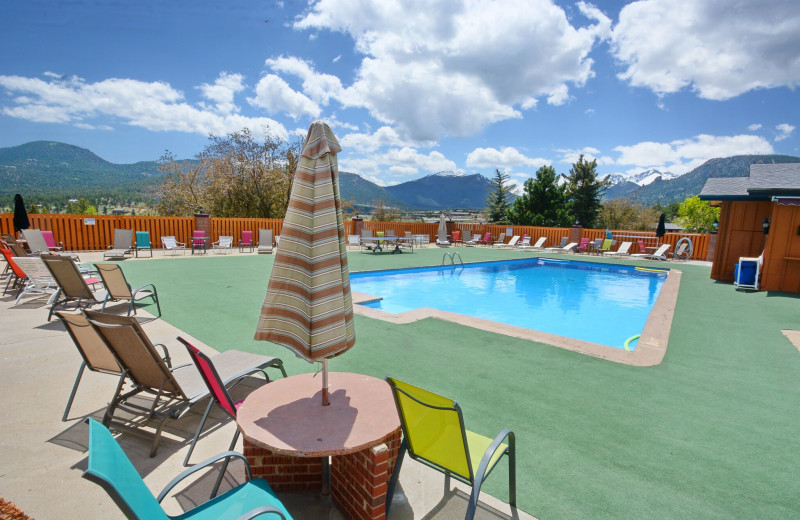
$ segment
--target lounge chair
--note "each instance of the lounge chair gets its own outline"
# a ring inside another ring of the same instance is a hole
[[[89,322],[85,314],[64,313],[59,311],[55,313],[64,325],[80,354],[83,360],[79,369],[61,420],[66,421],[77,391],[83,373],[85,369],[95,372],[118,376],[118,385],[124,382],[125,376],[116,359],[102,338]],[[161,345],[165,351],[165,361],[171,368],[171,363],[165,347]]]
[[[192,255],[196,251],[200,254],[205,254],[207,247],[208,243],[207,241],[209,237],[205,236],[205,230],[194,230],[193,235],[189,238],[192,250]]]
[[[590,240],[587,236],[587,238],[581,238],[581,239],[577,247],[577,253],[587,253],[588,255],[589,250],[589,246]]]
[[[149,232],[145,231],[136,231],[135,255],[138,259],[140,251],[149,251],[151,259],[153,255],[152,245],[150,239]]]
[[[571,242],[573,243],[569,243],[562,247],[552,247],[543,249],[547,252],[552,253],[569,253],[573,252],[573,250],[579,243]]]
[[[604,239],[598,253],[603,254],[610,251],[611,247],[613,244],[613,239],[609,239],[607,238],[605,239]]]
[[[185,256],[186,249],[186,244],[176,240],[175,236],[161,236],[161,241],[165,256],[168,253],[176,253],[181,250]]]
[[[497,245],[501,245],[499,246],[505,245],[505,239],[506,235],[505,233],[501,233],[498,238],[498,239],[494,241],[491,245],[492,246]]]
[[[634,254],[630,255],[631,257],[640,258],[652,259],[657,260],[668,260],[666,254],[670,247],[670,244],[662,244],[654,253],[650,254],[646,253],[642,254]]]
[[[244,230],[246,231],[242,231],[242,236],[240,240],[239,247],[239,252],[244,252],[244,248],[249,248],[249,252],[252,252],[254,247],[253,238],[253,232],[248,230]]]
[[[530,242],[531,238],[528,234],[524,234],[521,240],[515,246],[516,249],[527,249],[531,248]]]
[[[145,412],[147,419],[159,418],[159,422],[151,446],[150,457],[155,456],[160,438],[167,419],[177,419],[184,415],[192,405],[209,395],[208,389],[194,367],[185,365],[171,369],[157,352],[136,318],[106,314],[93,311],[85,311],[89,321],[99,333],[129,379],[132,389],[124,393],[120,384],[106,411],[102,422],[107,426],[112,424],[121,429],[137,434],[141,433],[137,425],[117,418],[114,414],[118,407],[124,410]],[[220,371],[221,377],[227,384],[260,371],[267,377],[265,369],[269,367],[277,368],[286,376],[282,361],[277,358],[234,350],[230,350],[212,357],[214,364]],[[143,393],[154,396],[152,404],[148,409],[132,402],[130,398]],[[196,430],[201,432],[205,422],[205,417]],[[200,435],[196,434],[190,450]]]
[[[451,241],[454,245],[463,244],[463,242],[461,238],[461,231],[459,230],[454,230],[452,233],[452,239]]]
[[[156,304],[158,313],[157,317],[161,317],[161,312],[160,305],[156,289],[153,284],[146,284],[133,290],[127,281],[121,268],[118,264],[95,264],[94,265],[102,280],[106,290],[106,296],[102,303],[101,312],[104,312],[108,301],[129,301],[129,305],[127,315],[130,316],[131,312],[136,313],[135,303],[143,299],[149,298]]]
[[[502,243],[494,244],[493,247],[504,248],[514,248],[520,240],[520,236],[519,236],[514,235],[508,243]]]
[[[509,504],[516,508],[516,477],[515,436],[511,430],[503,430],[493,439],[465,429],[461,408],[455,401],[392,378],[387,378],[395,400],[403,433],[403,438],[387,492],[386,512],[387,518],[404,457],[406,453],[413,459],[445,474],[445,489],[449,489],[449,476],[472,487],[465,518],[470,520],[474,517],[482,484],[504,455],[508,456],[509,476]]]
[[[273,233],[271,229],[259,229],[259,240],[257,250],[258,254],[265,253],[271,254],[273,251]]]
[[[7,266],[10,270],[5,288],[3,294],[4,296],[10,288],[18,290],[17,295],[22,290],[23,284],[27,282],[27,276],[23,269],[15,261],[20,257],[15,257],[10,249],[4,248],[0,248],[0,252],[7,262]]]
[[[27,229],[21,231],[27,243],[31,254],[37,256],[45,254],[57,254],[63,256],[69,257],[77,261],[80,261],[79,257],[77,253],[63,252],[51,252],[49,247],[46,242],[41,230],[35,229]]]
[[[360,246],[360,239],[359,235],[348,235],[348,238],[347,247],[353,246],[356,247]]]
[[[133,230],[127,229],[115,229],[113,244],[108,251],[104,252],[103,256],[103,260],[112,258],[119,259],[123,259],[134,253],[133,244]]]
[[[40,257],[16,257],[13,260],[24,273],[25,277],[24,285],[18,295],[14,305],[18,304],[24,296],[31,295],[36,295],[51,294],[51,300],[57,289],[57,284],[44,262]]]
[[[490,232],[486,232],[483,237],[477,241],[477,244],[481,244],[485,245],[490,246],[492,242],[491,234]]]
[[[734,284],[735,290],[744,289],[752,289],[758,292],[759,284],[760,270],[763,263],[763,253],[758,257],[740,257],[738,262],[735,266]]]
[[[49,322],[57,306],[62,305],[66,308],[68,302],[76,302],[76,308],[85,308],[100,303],[95,296],[94,292],[90,286],[99,281],[91,278],[86,279],[81,273],[75,261],[71,257],[52,255],[42,255],[45,264],[50,271],[58,286],[56,293],[52,299],[48,320]]]
[[[620,246],[617,251],[607,251],[603,252],[603,256],[629,256],[629,250],[633,242],[623,242]]]
[[[544,244],[545,244],[547,237],[543,236],[538,239],[536,243],[531,246],[529,246],[530,249],[535,250],[543,251],[545,249]]]
[[[63,251],[64,247],[62,242],[57,242],[52,231],[50,230],[41,230],[42,236],[50,251],[51,252],[58,252]]]
[[[226,253],[232,249],[233,237],[231,236],[219,236],[218,241],[212,242],[212,249],[219,252]]]
[[[476,234],[473,235],[470,231],[464,231],[463,245],[472,247],[477,245],[477,242],[480,237]]]
[[[109,495],[127,518],[134,520],[166,520],[173,518],[203,520],[239,520],[255,518],[292,520],[291,516],[264,478],[252,478],[249,464],[243,455],[230,451],[221,453],[185,470],[171,481],[156,498],[152,494],[132,463],[108,429],[94,419],[88,418],[89,434],[88,463],[83,477],[101,486]],[[224,459],[227,463],[231,458],[241,459],[245,464],[247,481],[231,490],[196,507],[179,516],[171,517],[167,515],[160,503],[173,489],[187,477]]]

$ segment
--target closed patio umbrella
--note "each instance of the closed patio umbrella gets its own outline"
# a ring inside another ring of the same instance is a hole
[[[15,204],[13,220],[13,224],[16,232],[30,228],[30,223],[21,194],[15,194]]]
[[[310,126],[297,167],[281,235],[281,242],[275,258],[254,339],[270,341],[288,348],[307,361],[321,361],[323,370],[322,391],[323,406],[328,404],[327,359],[343,353],[355,344],[355,333],[346,251],[346,240],[339,189],[337,154],[342,149],[327,123],[316,121]]]
[[[661,213],[657,227],[656,231],[656,235],[658,239],[659,244],[661,239],[665,234],[666,230],[665,229],[665,214]]]

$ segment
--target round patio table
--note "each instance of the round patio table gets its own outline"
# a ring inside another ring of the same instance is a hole
[[[254,476],[264,476],[275,490],[322,489],[322,473],[330,456],[330,491],[333,501],[350,518],[379,518],[385,503],[386,492],[400,445],[400,424],[390,387],[384,380],[360,374],[331,372],[329,376],[329,407],[321,404],[321,374],[303,374],[273,381],[250,393],[237,412],[237,424],[244,437],[245,454],[252,467]]]

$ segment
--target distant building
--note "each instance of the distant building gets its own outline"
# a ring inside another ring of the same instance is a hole
[[[116,208],[112,210],[112,215],[123,215],[128,213],[128,211],[124,209],[120,208]]]

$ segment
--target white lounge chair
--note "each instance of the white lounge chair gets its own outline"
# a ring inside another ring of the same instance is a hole
[[[509,242],[507,243],[498,243],[493,245],[493,247],[503,248],[506,247],[511,247],[511,248],[515,247],[517,243],[520,239],[520,236],[513,236]]]
[[[545,251],[552,253],[570,253],[577,247],[578,243],[572,242],[563,247],[557,247],[545,248]]]
[[[629,256],[629,250],[632,244],[631,242],[623,242],[620,246],[617,251],[607,251],[603,253],[603,256]]]
[[[186,249],[185,244],[176,240],[175,236],[162,236],[161,240],[165,255],[168,253],[176,253],[181,250],[185,256]]]
[[[224,253],[232,249],[233,237],[231,236],[220,236],[218,241],[212,242],[212,246],[213,250],[219,250],[219,252]]]
[[[534,245],[530,245],[530,237],[526,237],[528,238],[528,243],[520,245],[519,248],[525,250],[544,250],[544,244],[546,241],[546,237],[540,237]]]
[[[662,244],[654,253],[650,254],[644,253],[632,254],[631,257],[651,259],[660,260],[668,260],[666,254],[670,247],[670,244]]]

